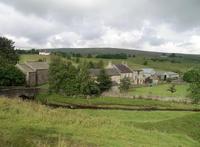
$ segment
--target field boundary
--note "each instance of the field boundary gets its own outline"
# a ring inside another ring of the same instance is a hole
[[[194,109],[190,108],[192,109],[180,108],[172,108],[158,107],[142,106],[144,107],[138,106],[128,106],[130,107],[119,105],[106,106],[100,105],[89,105],[73,104],[68,104],[64,103],[66,104],[56,103],[45,103],[44,105],[54,108],[59,108],[76,109],[85,109],[108,110],[121,110],[138,111],[185,111],[196,112],[200,112],[200,109]]]
[[[155,100],[166,101],[181,102],[185,103],[189,103],[192,101],[188,98],[184,98],[174,97],[167,97],[155,96],[151,95],[153,96],[147,95],[132,95],[125,93],[126,94],[120,93],[114,93],[110,92],[106,92],[104,93],[100,96],[105,97],[110,97],[114,98],[117,97],[131,99],[140,99]]]

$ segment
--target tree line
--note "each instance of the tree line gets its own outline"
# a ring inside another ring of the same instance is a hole
[[[128,57],[128,55],[123,53],[118,53],[120,54],[104,54],[96,55],[96,58],[111,59],[127,59]]]

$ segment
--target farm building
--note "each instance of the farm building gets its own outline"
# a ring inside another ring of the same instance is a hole
[[[143,70],[142,68],[145,79],[152,76],[156,74],[156,71],[152,68],[143,68]]]
[[[164,80],[164,81],[168,79],[175,80],[180,78],[178,77],[180,77],[178,73],[173,72],[159,71],[157,72],[156,73],[156,74],[159,78],[160,80]]]
[[[108,68],[113,68],[117,70],[120,74],[120,79],[124,78],[125,77],[131,78],[130,79],[133,85],[140,85],[144,83],[144,78],[143,71],[141,70],[133,70],[129,68],[127,64],[113,64],[110,62],[107,67]]]
[[[24,64],[19,64],[15,65],[26,75],[26,81],[28,86],[34,86],[43,84],[48,82],[48,70],[49,66],[47,62],[28,62]]]

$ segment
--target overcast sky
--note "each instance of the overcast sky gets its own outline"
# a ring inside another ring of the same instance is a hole
[[[15,40],[15,47],[44,48],[75,47],[109,47],[126,48],[151,51],[172,52],[200,54],[200,0],[0,0],[0,35]]]

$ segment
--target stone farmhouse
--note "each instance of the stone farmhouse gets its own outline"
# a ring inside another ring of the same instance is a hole
[[[49,64],[46,62],[29,62],[22,64],[18,64],[16,65],[18,69],[20,69],[26,76],[27,87],[28,86],[35,86],[43,84],[48,82],[48,74]]]
[[[117,70],[120,74],[120,79],[125,78],[123,77],[128,77],[131,81],[133,85],[140,85],[144,84],[144,78],[143,71],[141,70],[136,70],[138,69],[133,70],[129,67],[128,66],[127,64],[113,64],[110,62],[107,67],[108,68],[113,68]]]
[[[120,84],[120,80],[121,78],[120,74],[116,69],[112,68],[109,68],[105,69],[106,74],[110,77],[113,83],[113,85]],[[89,69],[89,73],[92,78],[97,79],[97,77],[100,73],[101,69]]]
[[[118,85],[120,84],[120,80],[124,78],[124,77],[128,77],[131,81],[132,85],[140,85],[144,83],[144,79],[142,70],[132,70],[125,64],[115,64],[109,63],[107,67],[105,68],[105,72],[106,72],[109,77],[110,75],[110,77],[112,81],[114,86]],[[100,69],[90,69],[89,71],[91,78],[92,76],[95,80],[96,79],[100,72]]]

